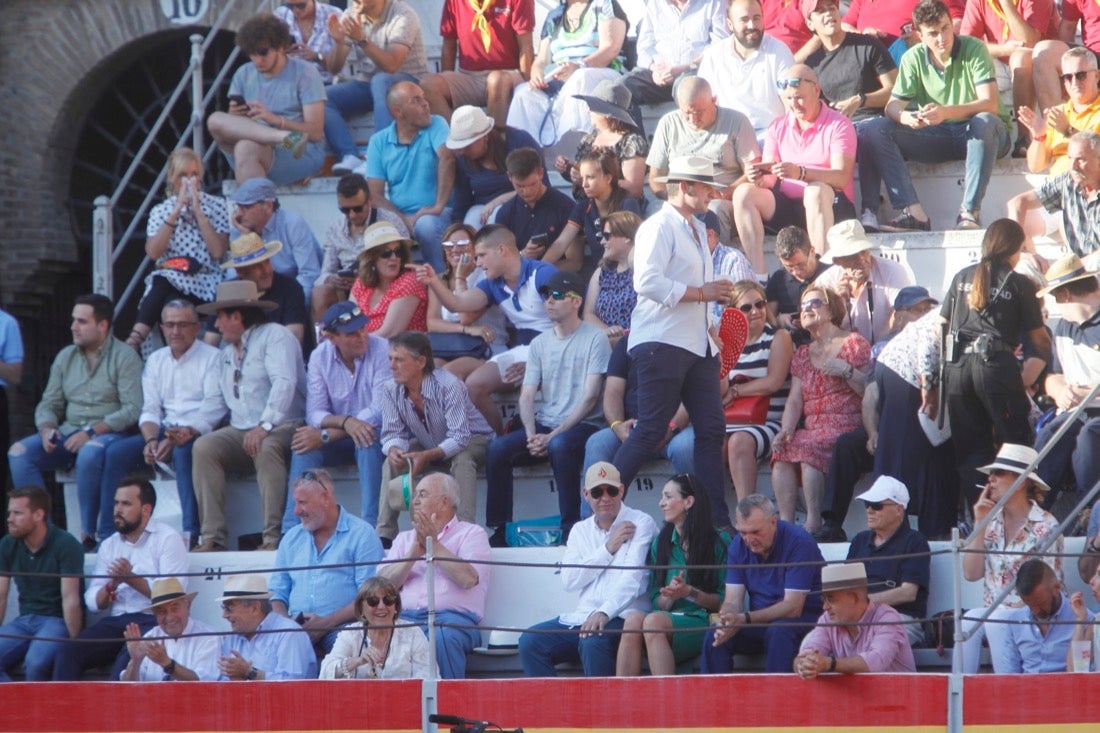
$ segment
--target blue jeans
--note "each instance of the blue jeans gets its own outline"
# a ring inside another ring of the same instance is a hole
[[[675,436],[659,450],[652,454],[653,458],[664,458],[671,462],[675,474],[693,474],[694,456],[694,431],[690,425]],[[611,428],[604,428],[591,435],[586,443],[582,477],[590,466],[601,461],[612,462],[622,443]],[[581,501],[581,519],[587,518],[593,513],[588,503]]]
[[[436,656],[440,679],[461,679],[465,677],[466,656],[481,643],[481,631],[473,628],[436,627]],[[454,624],[460,626],[476,626],[479,620],[471,614],[456,610],[436,609],[436,624]],[[427,636],[428,609],[402,609],[401,620],[419,625]]]
[[[117,479],[112,479],[116,472],[105,473],[105,466],[119,467],[122,476],[143,466],[142,443],[138,443],[136,448],[124,440],[128,436],[121,433],[105,433],[87,441],[75,456],[63,446],[66,435],[50,454],[44,450],[40,436],[36,433],[17,442],[24,447],[22,454],[8,454],[14,486],[31,486],[44,487],[42,471],[75,468],[83,533],[103,539],[114,533],[113,506]]]
[[[723,674],[732,672],[732,656],[736,654],[765,654],[765,672],[770,673],[790,673],[802,639],[814,626],[814,620],[798,619],[779,619],[762,626],[743,627],[731,638],[718,647],[713,646],[715,628],[708,629],[704,637],[700,671],[704,674]]]
[[[861,208],[877,211],[880,191],[883,181],[892,207],[897,211],[917,203],[918,199],[908,167],[894,138],[894,133],[898,125],[884,116],[862,120],[855,123],[857,138],[857,164],[861,197]]]
[[[199,537],[200,527],[192,473],[191,456],[194,440],[172,449],[171,458],[181,510],[181,522],[183,531],[190,534],[192,538]],[[119,463],[109,463],[105,469],[104,484],[114,486],[135,467]],[[120,441],[117,450],[124,451],[128,454],[134,453],[143,455],[145,440],[141,434],[135,434]],[[164,439],[164,433],[162,429],[157,438]]]
[[[55,660],[53,681],[77,681],[85,670],[112,664],[108,679],[117,680],[130,661],[123,634],[128,623],[136,623],[143,634],[155,626],[155,617],[150,613],[127,613],[119,615],[103,617],[94,625],[84,629],[74,641],[67,641]]]
[[[6,638],[0,638],[0,682],[11,682],[7,670],[22,660],[24,664],[26,681],[48,681],[52,679],[55,658],[62,649],[62,641],[47,641],[43,639],[68,639],[69,633],[63,618],[36,614],[28,614],[17,617],[0,627],[0,637],[13,636],[37,637],[33,640]]]
[[[390,87],[400,81],[419,82],[416,77],[403,72],[393,73],[378,72],[373,75],[370,82],[352,80],[331,85],[326,88],[326,96],[324,122],[324,134],[338,161],[346,155],[358,155],[358,149],[345,119],[374,111],[374,130],[380,130],[394,121],[386,103],[386,96]]]
[[[493,528],[502,527],[513,518],[513,467],[536,464],[547,460],[547,457],[535,457],[528,452],[526,432],[520,427],[505,435],[493,439],[488,446],[485,469],[487,486],[486,525]],[[552,467],[557,491],[563,537],[567,536],[570,529],[580,518],[580,488],[585,442],[598,429],[593,425],[582,422],[554,437],[548,444],[548,457]],[[538,423],[538,433],[548,433],[552,429]]]
[[[428,263],[438,272],[442,272],[444,267],[442,251],[442,236],[445,229],[451,224],[452,216],[452,209],[448,207],[438,215],[424,215],[419,217],[414,226],[413,238],[418,242],[421,260]]]
[[[927,163],[939,163],[954,160],[965,160],[964,194],[961,208],[968,211],[980,210],[992,173],[995,161],[1008,153],[1011,143],[1010,134],[1004,123],[998,116],[987,113],[979,113],[966,122],[943,123],[918,129],[906,127],[884,118],[892,127],[893,138],[905,159]]]
[[[288,477],[287,501],[281,530],[284,534],[300,522],[294,514],[294,502],[292,491],[294,480],[305,471],[326,466],[357,464],[361,497],[361,517],[374,528],[377,519],[383,457],[379,441],[365,448],[357,448],[349,436],[323,446],[319,449],[301,454],[292,451]]]
[[[1038,466],[1037,471],[1041,478],[1056,492],[1069,485],[1075,485],[1079,493],[1088,492],[1100,477],[1100,417],[1093,417],[1084,421],[1076,420]],[[1045,425],[1039,432],[1036,439],[1036,449],[1041,450],[1049,441],[1054,434],[1068,418],[1069,413],[1063,413]]]
[[[563,625],[557,618],[534,625],[520,637],[518,647],[524,674],[529,677],[557,677],[555,664],[567,662],[580,662],[586,677],[610,677],[615,675],[616,655],[621,636],[616,633],[594,635],[580,638],[580,627]],[[623,629],[624,619],[617,617],[609,620],[605,628],[613,631]],[[567,631],[572,633],[531,633],[538,630]]]
[[[625,486],[633,481],[643,463],[651,457],[655,448],[665,436],[668,424],[682,402],[685,406],[694,430],[693,461],[695,475],[706,489],[711,504],[713,520],[718,527],[729,523],[729,510],[725,498],[725,474],[723,462],[723,446],[725,438],[725,420],[719,390],[719,361],[716,355],[700,357],[682,348],[657,342],[647,342],[630,349],[630,355],[636,366],[639,413],[634,429],[615,455],[614,464],[619,469]]]

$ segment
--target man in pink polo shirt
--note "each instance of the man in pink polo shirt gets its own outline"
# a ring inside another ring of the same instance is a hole
[[[772,122],[766,130],[762,160],[746,169],[747,180],[735,189],[732,200],[738,235],[747,254],[762,253],[765,230],[776,231],[788,225],[802,226],[807,230],[815,250],[822,255],[826,250],[826,232],[837,221],[856,218],[853,177],[857,142],[855,128],[846,116],[824,104],[816,75],[810,67],[796,63],[777,81],[787,113]]]

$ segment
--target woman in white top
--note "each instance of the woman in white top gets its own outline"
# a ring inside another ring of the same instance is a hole
[[[392,582],[376,575],[364,583],[357,594],[354,605],[360,623],[349,624],[338,635],[331,652],[323,659],[319,679],[402,679],[427,677],[429,670],[429,649],[426,637],[420,628],[399,619],[402,606],[399,592]]]

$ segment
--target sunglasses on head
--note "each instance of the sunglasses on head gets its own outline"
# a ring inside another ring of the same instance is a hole
[[[397,599],[396,596],[390,595],[386,595],[381,598],[374,596],[368,596],[364,599],[369,607],[374,608],[378,606],[380,602],[389,607],[393,607],[396,603]]]
[[[757,301],[740,305],[738,308],[741,312],[747,314],[754,310],[765,310],[767,305],[765,300],[757,300]]]
[[[388,259],[393,257],[397,257],[401,256],[401,247],[391,249],[384,249],[378,253],[378,258],[383,259]]]
[[[460,240],[456,240],[444,241],[440,244],[445,248],[451,248],[462,247],[467,246],[471,244],[471,239],[462,239]]]
[[[357,307],[334,318],[326,324],[325,329],[330,331],[335,329],[335,326],[347,324],[352,320],[362,315],[362,311]]]
[[[1086,80],[1091,72],[1089,69],[1072,73],[1066,73],[1061,75],[1061,80],[1067,84],[1074,80],[1081,82]]]
[[[366,208],[367,204],[361,204],[363,205],[351,206],[343,206],[339,207],[339,211],[346,216],[351,213],[360,214]]]
[[[798,77],[792,77],[794,78],[781,79],[776,81],[776,86],[781,91],[788,88],[794,88],[800,85],[805,79]]]
[[[556,290],[552,291],[543,292],[543,300],[550,300],[561,301],[571,297],[579,297],[577,294],[571,291],[559,291]]]
[[[596,500],[601,499],[605,493],[611,498],[616,498],[620,492],[620,488],[616,486],[597,486],[589,489],[589,493],[590,497]]]
[[[826,304],[825,300],[818,298],[814,298],[800,304],[800,309],[803,311],[807,311],[816,309],[822,307]]]
[[[877,512],[882,510],[888,503],[881,501],[874,502],[870,501],[864,501],[865,506],[867,510],[875,511]]]

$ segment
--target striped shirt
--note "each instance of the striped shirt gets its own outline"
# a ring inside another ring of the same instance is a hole
[[[393,446],[405,451],[409,449],[410,440],[415,438],[425,450],[435,447],[441,448],[448,460],[465,449],[473,435],[493,436],[494,432],[485,419],[469,399],[467,389],[462,381],[442,369],[436,369],[424,376],[421,386],[425,414],[418,413],[404,386],[389,380],[382,391],[382,452],[387,455]]]
[[[763,333],[755,342],[746,343],[740,357],[728,376],[731,380],[737,377],[747,377],[751,379],[759,379],[767,376],[772,342],[777,328],[771,325],[765,325]],[[771,395],[767,417],[767,421],[777,423],[781,422],[786,400],[790,391],[790,374],[779,389]]]

